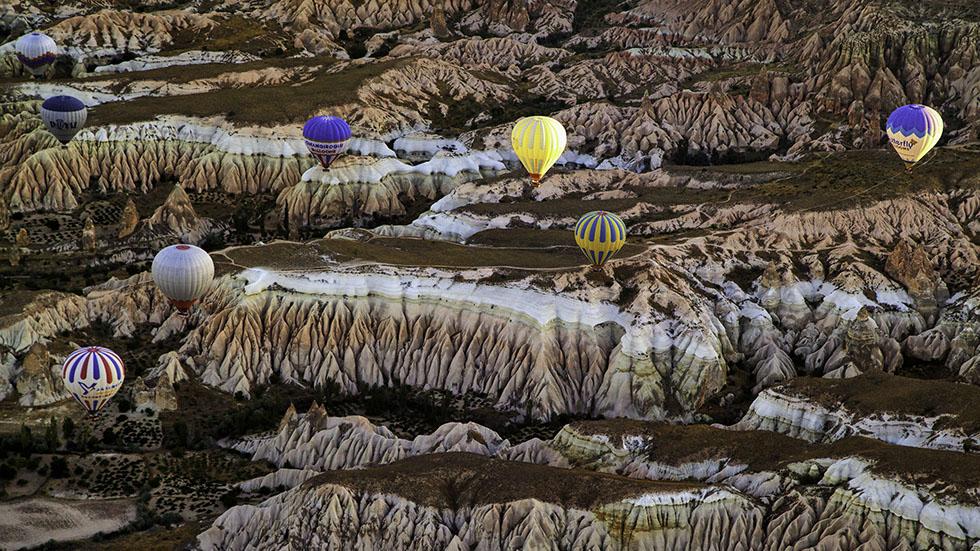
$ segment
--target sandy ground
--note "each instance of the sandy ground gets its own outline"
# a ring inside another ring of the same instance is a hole
[[[32,498],[0,503],[0,549],[18,549],[39,545],[50,540],[65,541],[86,538],[100,532],[111,532],[121,528],[135,519],[135,503],[133,499],[113,500],[62,500],[46,498]]]

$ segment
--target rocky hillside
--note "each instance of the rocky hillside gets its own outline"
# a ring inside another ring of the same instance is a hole
[[[149,533],[206,549],[280,548],[839,549],[970,549],[980,545],[978,482],[980,351],[980,224],[980,5],[974,0],[917,3],[904,0],[435,1],[249,0],[9,2],[0,6],[0,440],[0,518],[0,548],[46,542],[44,510],[62,510],[77,528],[50,534],[73,550],[102,529],[122,548],[140,548]],[[110,343],[129,366],[123,400],[101,416],[64,428],[73,408],[56,369],[81,341]],[[178,315],[152,282],[148,267],[155,251],[177,241],[200,244],[217,265],[215,282],[189,316]],[[942,113],[946,131],[936,150],[909,174],[886,142],[884,123],[894,107],[926,102]],[[539,186],[532,186],[511,147],[510,132],[518,117],[551,115],[567,128],[568,147]],[[617,213],[630,229],[626,247],[604,267],[590,270],[570,231],[580,216],[595,209]],[[345,154],[326,171],[308,154],[300,128],[311,115],[343,116],[354,131]],[[73,94],[89,107],[87,127],[64,148],[42,127],[40,103],[57,94]],[[14,40],[32,28],[50,34],[62,51],[42,79],[29,79],[14,54]],[[126,480],[87,479],[103,461],[138,466]],[[82,502],[125,513],[125,522],[103,526],[82,512]]]

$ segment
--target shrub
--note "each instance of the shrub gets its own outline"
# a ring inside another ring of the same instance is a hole
[[[57,456],[51,462],[50,472],[52,478],[61,479],[68,477],[69,471],[68,466],[66,461],[63,457]]]

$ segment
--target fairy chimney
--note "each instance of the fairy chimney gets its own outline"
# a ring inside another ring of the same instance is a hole
[[[118,238],[124,238],[130,236],[135,232],[139,222],[139,215],[135,204],[131,198],[129,198],[122,212],[119,223],[120,227],[119,226]]]
[[[81,246],[84,251],[93,252],[97,250],[97,238],[96,229],[91,216],[85,219],[84,227],[82,231],[81,242]]]
[[[21,228],[17,234],[15,240],[16,245],[20,247],[25,247],[29,246],[30,242],[29,235],[26,228]]]

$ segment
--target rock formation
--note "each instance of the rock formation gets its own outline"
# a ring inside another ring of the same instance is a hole
[[[163,225],[179,235],[187,235],[197,230],[200,223],[199,219],[192,205],[189,197],[182,187],[177,185],[172,190],[163,204],[157,208],[148,220],[151,225]]]
[[[0,231],[6,231],[10,226],[10,212],[6,200],[2,194],[0,194]]]
[[[448,38],[449,32],[446,20],[446,14],[443,2],[436,1],[434,4],[432,15],[430,19],[430,27],[434,36],[440,39]]]
[[[135,204],[132,198],[128,198],[119,221],[119,229],[117,235],[118,238],[125,238],[133,234],[137,229],[139,222],[139,215]]]
[[[408,459],[393,465],[358,472],[357,478],[338,473],[323,474],[262,504],[231,509],[197,540],[203,550],[242,546],[246,540],[255,545],[278,547],[290,542],[306,545],[340,545],[347,533],[358,546],[398,549],[416,549],[420,543],[436,548],[469,549],[476,545],[541,547],[553,545],[555,541],[567,541],[571,547],[609,547],[626,533],[641,542],[655,533],[668,545],[696,549],[749,547],[750,537],[763,521],[760,509],[744,496],[721,488],[633,481],[488,459],[477,456],[455,453]],[[725,533],[724,542],[705,536],[717,524],[734,524],[745,529]],[[402,520],[414,536],[406,540],[405,531],[380,520],[393,516]],[[560,504],[551,484],[559,484],[567,490]],[[458,529],[437,519],[451,517],[463,519]],[[381,528],[368,533],[361,528],[363,522],[378,522]],[[292,530],[284,523],[286,518],[300,520]],[[448,492],[430,490],[447,485],[451,488]],[[321,531],[318,526],[336,526],[335,530]],[[483,530],[481,526],[495,526],[494,530]],[[315,516],[322,522],[307,522]]]
[[[400,439],[358,417],[332,418],[316,405],[307,414],[285,417],[276,435],[257,440],[245,439],[234,447],[280,464],[300,465],[241,485],[244,490],[294,488],[258,506],[243,506],[226,514],[200,537],[205,546],[215,543],[214,537],[231,538],[238,528],[261,538],[276,520],[263,509],[305,494],[327,481],[342,480],[414,505],[432,502],[401,474],[406,465],[428,479],[445,475],[471,482],[457,487],[463,492],[480,485],[480,469],[493,465],[496,489],[526,475],[545,479],[556,471],[535,467],[535,463],[573,469],[562,476],[573,482],[587,470],[609,473],[610,481],[624,475],[634,479],[634,491],[642,491],[643,480],[712,483],[730,493],[752,495],[771,510],[758,532],[739,528],[735,537],[750,533],[750,548],[781,549],[812,538],[852,532],[851,546],[886,539],[906,546],[925,539],[962,549],[980,535],[971,525],[980,515],[976,495],[949,500],[921,487],[938,488],[968,480],[979,459],[959,453],[902,448],[856,437],[821,447],[782,436],[698,426],[684,426],[619,420],[575,423],[564,427],[552,441],[530,440],[515,447],[479,425],[450,424],[429,435],[419,435],[413,440]],[[448,441],[467,445],[473,454],[522,461],[525,465],[497,463],[458,454],[426,455],[427,443]],[[911,515],[900,503],[915,495],[927,505]],[[909,465],[926,465],[945,460],[947,468],[938,473]],[[968,524],[955,525],[938,521],[949,514],[968,520]],[[577,493],[576,487],[564,484],[566,498]],[[868,522],[875,514],[889,520],[885,524]],[[883,483],[893,490],[887,496],[876,491]],[[675,502],[665,497],[655,502],[663,508]],[[319,470],[346,470],[314,478]],[[529,490],[542,481],[517,483]],[[912,470],[901,473],[892,471],[897,464]],[[513,468],[512,476],[503,476],[499,468]],[[733,502],[722,498],[721,506],[729,510]],[[700,443],[707,439],[714,443],[709,450]],[[828,459],[843,453],[846,459]],[[592,483],[593,493],[603,488]],[[640,530],[633,537],[648,537]],[[345,471],[366,465],[369,469]],[[901,518],[900,527],[889,524]],[[547,496],[536,499],[549,504]],[[671,515],[669,507],[660,515]]]
[[[36,342],[28,351],[21,362],[21,369],[16,381],[16,390],[20,396],[19,403],[25,406],[35,406],[46,405],[61,400],[67,396],[60,378],[54,375],[53,370],[58,368],[44,345]]]
[[[157,411],[172,411],[177,409],[177,398],[172,384],[169,375],[165,373],[156,379],[156,385],[152,388],[148,387],[144,382],[142,377],[137,377],[130,387],[131,398],[133,403],[134,409],[153,409]]]
[[[948,298],[945,284],[938,276],[925,250],[921,245],[913,246],[908,240],[902,239],[898,243],[892,253],[888,256],[885,267],[886,273],[905,286],[909,293],[916,302],[916,307],[929,323],[933,323],[938,310],[938,304]]]
[[[15,239],[15,244],[19,247],[28,247],[30,244],[30,238],[28,233],[27,228],[21,228],[17,233]]]
[[[822,384],[810,383],[765,390],[756,398],[745,417],[734,427],[739,430],[769,430],[813,442],[832,442],[857,434],[900,445],[961,451],[969,447],[968,441],[980,441],[980,433],[966,421],[960,421],[953,405],[959,400],[968,401],[975,398],[976,388],[945,382],[929,382],[931,394],[915,403],[909,397],[923,392],[910,385],[908,379],[873,374],[843,381],[828,381]],[[891,396],[888,408],[872,412],[860,409],[861,400],[883,395]]]
[[[81,237],[81,250],[89,252],[95,252],[98,244],[98,240],[94,223],[91,217],[87,217],[85,222]]]
[[[848,327],[844,341],[844,349],[849,361],[854,364],[859,372],[873,371],[882,369],[884,362],[883,355],[878,345],[881,338],[876,322],[871,318],[866,308],[862,307],[858,312],[856,318]]]

